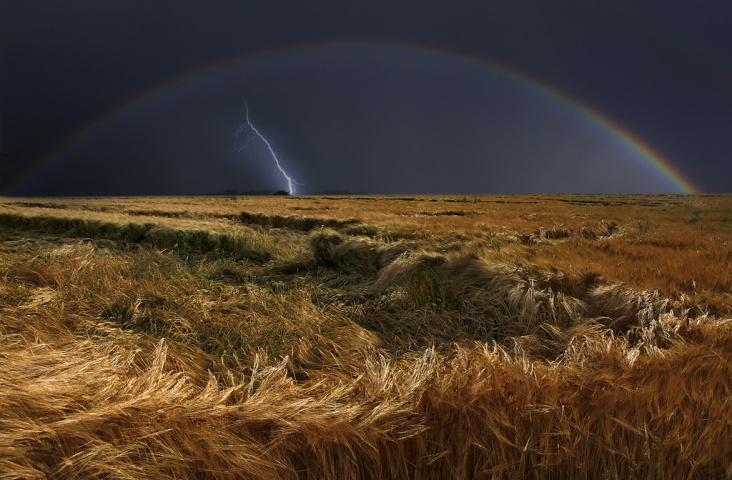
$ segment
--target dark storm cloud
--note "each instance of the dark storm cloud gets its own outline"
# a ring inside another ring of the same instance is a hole
[[[18,157],[3,156],[0,181],[5,190],[27,170],[103,114],[156,85],[216,62],[248,54],[317,43],[371,42],[404,44],[444,50],[506,65],[605,113],[654,146],[706,191],[729,191],[732,149],[732,70],[730,21],[732,6],[718,2],[695,7],[669,6],[667,2],[233,2],[126,2],[5,0],[0,18],[0,149]],[[228,189],[281,187],[268,165],[232,155],[233,132],[243,116],[243,96],[248,96],[257,125],[273,137],[283,160],[307,189],[340,188],[378,192],[489,191],[600,191],[604,182],[616,189],[672,188],[605,134],[570,112],[548,113],[557,106],[524,90],[498,88],[500,81],[452,64],[424,69],[391,58],[361,58],[361,65],[326,58],[304,61],[293,55],[290,61],[256,69],[245,65],[180,92],[130,110],[97,129],[16,190],[25,194],[101,194],[190,193]],[[612,175],[637,170],[634,182]],[[492,96],[485,86],[489,84],[502,91]],[[587,151],[594,158],[578,161]]]

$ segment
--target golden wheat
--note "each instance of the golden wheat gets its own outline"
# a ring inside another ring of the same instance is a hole
[[[732,478],[732,348],[731,249],[732,198],[726,196],[485,196],[477,197],[137,198],[32,200],[2,199],[0,210],[0,478],[284,478]]]

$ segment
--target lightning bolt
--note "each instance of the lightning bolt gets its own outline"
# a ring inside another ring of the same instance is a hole
[[[296,193],[295,185],[297,182],[292,179],[285,171],[282,167],[272,147],[265,137],[262,135],[252,123],[249,117],[249,112],[248,105],[245,101],[246,113],[246,124],[240,124],[236,132],[236,138],[239,138],[240,135],[246,132],[252,132],[263,141],[271,154],[277,168],[288,182],[288,190],[291,195],[295,195]],[[251,134],[248,134],[246,143],[241,148],[235,149],[237,152],[241,152],[248,147],[251,140]]]

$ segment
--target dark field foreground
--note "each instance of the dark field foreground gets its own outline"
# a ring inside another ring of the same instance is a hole
[[[249,197],[62,199],[0,199],[0,478],[109,479],[177,478],[345,479],[400,478],[732,479],[732,196],[657,196],[302,197]]]

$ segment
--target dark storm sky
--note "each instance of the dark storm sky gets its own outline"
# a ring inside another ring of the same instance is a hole
[[[262,141],[250,134],[248,146],[238,153],[248,136],[234,137],[238,126],[244,122],[247,102],[252,123],[266,137],[300,193],[334,189],[378,193],[679,192],[679,186],[603,124],[578,108],[580,104],[623,127],[673,165],[682,177],[704,192],[732,192],[732,3],[722,0],[698,2],[638,1],[329,1],[195,1],[1,0],[0,11],[0,193],[16,195],[110,195],[189,194],[226,190],[281,190],[287,185]]]

